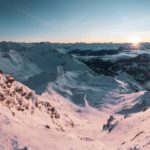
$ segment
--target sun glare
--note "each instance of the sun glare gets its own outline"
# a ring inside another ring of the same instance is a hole
[[[132,44],[130,45],[133,50],[135,50],[140,49],[140,45],[141,39],[139,36],[133,35],[135,36],[130,36],[129,38],[129,42]]]
[[[141,41],[141,38],[138,36],[132,36],[129,38],[129,42],[136,46],[137,44],[138,46]]]

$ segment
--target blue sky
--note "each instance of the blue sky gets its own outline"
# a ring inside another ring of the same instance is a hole
[[[65,42],[128,42],[128,39],[133,36],[136,36],[140,37],[141,41],[150,41],[150,0],[0,0],[0,41],[6,40],[31,42],[38,41]]]

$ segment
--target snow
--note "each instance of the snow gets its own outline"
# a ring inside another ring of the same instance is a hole
[[[2,56],[4,55],[3,53],[5,52],[1,51],[0,54],[0,67],[2,71],[3,69],[6,73],[11,74],[15,76],[17,76],[18,79],[23,81],[28,79],[30,76],[34,76],[33,75],[41,72],[40,68],[33,64],[28,60],[26,59],[17,52],[13,50],[10,50],[9,53],[6,53],[6,57]]]
[[[19,149],[30,150],[86,150],[150,150],[150,131],[149,127],[150,119],[150,101],[149,103],[150,92],[146,90],[127,73],[119,73],[119,75],[114,77],[101,75],[102,76],[93,76],[90,69],[85,65],[74,58],[64,53],[63,45],[53,45],[53,48],[47,43],[41,44],[22,44],[29,50],[25,50],[16,49],[20,46],[15,45],[15,48],[11,48],[7,53],[6,57],[2,57],[3,53],[1,49],[0,54],[0,67],[5,73],[13,75],[17,81],[10,76],[5,74],[0,74],[0,150],[15,150]],[[121,59],[126,56],[133,57],[142,53],[142,51],[127,55],[121,54],[108,58],[114,61]],[[104,125],[107,125],[110,116],[113,116],[114,120],[110,123],[114,125],[111,131],[107,130],[103,130]],[[90,46],[85,44],[71,45],[67,44],[69,50],[79,47],[85,50]],[[91,46],[96,50],[104,46],[96,44]],[[7,47],[12,47],[11,43]],[[107,43],[103,45],[107,48]]]
[[[149,127],[150,117],[150,111],[149,109],[143,112],[139,112],[135,114],[131,114],[125,119],[123,114],[115,113],[124,108],[130,107],[136,103],[135,99],[139,98],[146,93],[141,91],[141,92],[123,95],[120,99],[120,102],[116,105],[110,105],[106,108],[99,109],[99,111],[92,107],[86,102],[86,107],[79,107],[67,100],[56,92],[51,89],[41,95],[34,94],[34,96],[38,102],[43,101],[48,101],[57,111],[60,116],[60,119],[51,118],[47,113],[44,106],[40,109],[36,108],[32,97],[31,100],[26,100],[26,98],[20,97],[16,91],[14,97],[21,98],[23,103],[29,102],[30,106],[35,108],[33,113],[27,110],[23,112],[17,110],[16,107],[10,108],[2,102],[0,102],[0,137],[0,149],[7,150],[19,149],[27,147],[30,150],[40,150],[42,149],[47,150],[51,149],[60,150],[77,150],[75,149],[84,150],[104,150],[102,149],[110,150],[114,150],[119,149],[123,150],[130,149],[136,147],[142,149],[150,149],[149,143],[150,131]],[[106,122],[110,115],[114,115],[118,123],[112,131],[108,133],[107,131],[102,131],[103,126]],[[21,86],[25,92],[35,92],[22,84],[16,81],[14,81],[10,87],[2,88],[2,86],[0,90],[2,94],[8,90],[13,91],[16,87]],[[6,75],[1,75],[1,85],[5,85],[7,79]],[[5,95],[7,100],[10,98],[9,95]],[[15,115],[12,114],[12,111],[15,112]],[[48,124],[49,128],[45,127]],[[121,99],[126,99],[122,101]]]
[[[88,144],[81,142],[82,135],[77,133],[81,126],[82,129],[84,125],[88,120],[83,117],[82,121],[79,114],[74,111],[80,108],[67,101],[61,96],[60,96],[55,92],[51,90],[50,92],[43,93],[42,96],[34,95],[38,101],[50,101],[51,105],[57,108],[60,119],[50,118],[45,109],[39,109],[34,106],[34,102],[22,97],[19,97],[19,93],[15,92],[14,99],[17,98],[22,99],[22,103],[26,103],[26,101],[30,104],[31,108],[34,107],[34,111],[32,114],[29,110],[24,110],[24,112],[17,110],[16,103],[14,107],[9,108],[9,105],[7,105],[3,102],[0,103],[0,119],[1,123],[0,130],[3,136],[1,139],[0,146],[4,149],[15,149],[13,143],[15,140],[17,148],[22,148],[26,146],[30,149],[42,149],[44,144],[44,150],[49,149],[49,147],[56,149],[62,149],[62,146],[65,142],[64,150],[69,148],[74,147],[81,149],[84,148],[84,149],[92,147],[92,145],[97,145],[96,143]],[[14,81],[9,89],[7,86],[4,90],[2,87],[0,92],[4,94],[5,90],[10,91],[14,91],[15,87],[21,86],[25,92],[31,92],[31,90],[16,81]],[[6,78],[5,75],[1,75],[1,85],[5,85]],[[5,101],[10,99],[9,95],[5,95]],[[44,125],[49,125],[50,129],[45,128]],[[76,145],[76,141],[82,144],[80,145]],[[16,114],[12,116],[12,110]],[[58,144],[55,143],[57,139]],[[75,135],[73,134],[75,129]],[[69,143],[66,141],[70,141]]]

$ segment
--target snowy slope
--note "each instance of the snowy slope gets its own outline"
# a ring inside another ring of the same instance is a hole
[[[7,73],[9,73],[15,76],[17,76],[18,79],[23,81],[28,79],[30,76],[34,76],[33,75],[41,72],[40,68],[35,65],[25,58],[18,53],[17,51],[10,49],[9,52],[0,51],[0,66],[1,70],[3,70]]]
[[[77,129],[80,125],[80,122],[84,123],[88,121],[84,118],[79,121],[79,115],[73,111],[80,109],[72,104],[68,101],[66,101],[60,96],[51,90],[49,93],[46,93],[41,96],[35,94],[33,91],[21,84],[16,81],[11,77],[7,75],[0,74],[0,114],[0,119],[1,123],[0,128],[1,133],[0,144],[0,149],[5,149],[9,150],[22,148],[26,146],[30,149],[41,149],[43,148],[48,150],[51,146],[53,150],[58,147],[60,150],[60,146],[55,143],[57,139],[64,138],[64,134],[67,141],[69,135],[65,135],[65,134],[71,130],[76,126]]]
[[[22,84],[14,80],[11,76],[0,74],[0,123],[0,150],[15,150],[19,149],[38,150],[42,149],[47,150],[51,149],[54,150],[77,150],[114,150],[118,149],[122,150],[133,149],[148,150],[150,147],[149,143],[150,131],[149,127],[150,115],[150,109],[145,109],[142,113],[141,111],[135,114],[131,113],[127,116],[123,114],[117,113],[124,108],[131,108],[131,103],[134,107],[136,104],[138,102],[134,100],[138,98],[142,100],[146,93],[145,91],[141,92],[123,95],[120,98],[120,102],[116,105],[109,105],[105,108],[103,108],[99,111],[91,107],[87,103],[85,108],[82,108],[71,103],[55,92],[51,89],[41,95],[37,95],[31,90]],[[116,124],[110,132],[102,130],[104,124],[106,124],[110,115],[113,115]]]

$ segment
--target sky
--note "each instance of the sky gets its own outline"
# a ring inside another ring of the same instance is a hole
[[[57,42],[86,42],[90,43],[95,42],[118,42],[116,43],[125,42],[129,42],[131,38],[140,38],[141,42],[150,42],[150,0],[0,0],[0,41],[9,41],[38,42],[42,41]]]

